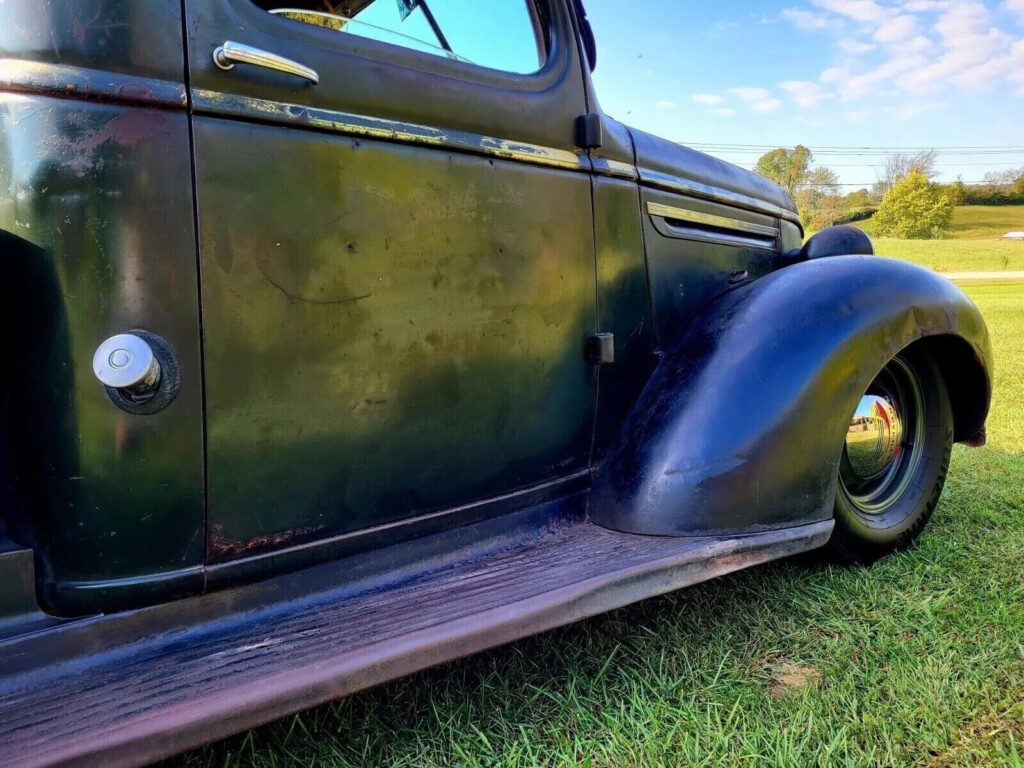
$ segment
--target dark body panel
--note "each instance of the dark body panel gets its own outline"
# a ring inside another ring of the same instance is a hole
[[[46,90],[69,96],[101,97],[140,102],[153,101],[185,105],[184,54],[181,38],[181,0],[70,0],[43,2],[36,0],[5,0],[0,11],[0,88],[36,91]]]
[[[643,233],[639,210],[639,197],[635,182],[595,177],[593,184],[596,252],[598,280],[599,329],[615,335],[615,363],[599,367],[599,396],[593,462],[600,462],[655,366],[655,330],[651,315]]]
[[[206,0],[188,5],[192,84],[199,114],[194,120],[208,404],[208,562],[218,563],[495,498],[495,514],[508,510],[507,495],[587,470],[592,441],[597,378],[584,356],[586,338],[596,330],[594,243],[588,162],[572,148],[573,121],[584,109],[583,85],[560,4],[551,4],[550,59],[538,74],[524,77],[479,68],[270,16],[244,0]],[[209,52],[231,36],[318,67],[323,79],[314,89],[259,68],[216,69]]]
[[[522,488],[581,470],[587,466],[594,405],[594,369],[583,360],[584,343],[595,324],[593,254],[590,221],[577,215],[591,207],[586,176],[447,152],[197,117],[196,136],[207,370],[210,554],[214,562],[289,543],[346,532]],[[261,185],[252,172],[274,164],[278,186]]]
[[[708,303],[728,290],[761,277],[776,268],[780,263],[779,238],[746,235],[714,228],[678,223],[652,212],[650,205],[663,204],[684,214],[707,214],[768,227],[777,227],[777,219],[717,203],[657,190],[643,188],[641,194],[641,219],[644,229],[654,317],[660,343],[666,349],[685,331],[687,325]]]
[[[330,110],[497,138],[537,144],[575,153],[575,118],[585,110],[582,74],[572,40],[571,23],[563,4],[555,0],[539,0],[553,31],[548,40],[548,61],[537,74],[525,75],[507,73],[297,22],[265,13],[249,0],[190,0],[186,3],[190,56],[190,84],[202,111],[238,111],[223,95],[297,105],[291,117],[301,120],[300,109]],[[294,77],[255,68],[238,67],[229,74],[215,67],[210,55],[228,38],[294,59],[318,71],[322,82],[313,87]]]
[[[6,444],[18,446],[14,486],[2,516],[15,520],[14,529],[35,544],[44,600],[57,612],[78,612],[170,597],[200,590],[203,547],[203,457],[199,335],[187,116],[183,113],[17,94],[0,95],[0,229],[9,232],[2,241],[4,313],[11,313],[7,327],[18,330],[9,343],[18,346],[19,371],[5,378]],[[91,369],[93,350],[108,335],[135,327],[156,331],[170,343],[182,367],[182,390],[166,411],[147,417],[131,416],[112,405]]]
[[[795,264],[722,297],[693,320],[651,380],[595,481],[590,513],[596,522],[624,531],[651,534],[694,535],[782,527],[831,517],[839,457],[849,421],[862,393],[890,357],[922,338],[959,338],[974,353],[965,361],[939,361],[991,370],[991,354],[985,325],[973,303],[951,283],[931,271],[910,264],[867,256],[841,256]],[[983,424],[988,402],[988,383],[978,395],[985,405],[955,439],[969,439]]]
[[[735,205],[778,215],[797,220],[793,201],[785,191],[765,178],[752,172],[671,141],[631,128],[631,133],[635,149],[635,159],[641,183],[681,191],[685,189],[695,196],[722,197],[732,200]]]

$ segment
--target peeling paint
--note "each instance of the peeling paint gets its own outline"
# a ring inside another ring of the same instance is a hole
[[[187,104],[184,84],[158,79],[134,76],[66,65],[6,58],[0,58],[0,89],[14,91],[51,94],[72,97],[118,99],[183,107]]]
[[[193,89],[193,100],[197,109],[232,114],[257,114],[276,122],[294,123],[331,132],[396,142],[449,148],[518,162],[579,171],[590,170],[586,158],[573,152],[511,140],[458,131],[452,131],[416,124],[265,100],[202,89]]]

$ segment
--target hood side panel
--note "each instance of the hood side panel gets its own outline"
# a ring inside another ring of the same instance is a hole
[[[666,176],[697,187],[706,187],[745,198],[751,203],[762,203],[767,208],[776,208],[789,213],[795,218],[797,208],[791,197],[777,185],[757,174],[684,146],[630,127],[635,147],[637,165],[641,179]]]

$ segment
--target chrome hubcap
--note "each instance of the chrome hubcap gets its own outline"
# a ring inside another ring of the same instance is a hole
[[[921,385],[914,370],[900,358],[895,358],[878,376],[861,399],[848,427],[840,468],[840,490],[860,513],[871,516],[883,514],[893,507],[905,493],[921,461],[924,430],[924,403]]]
[[[899,455],[903,438],[903,425],[895,406],[888,398],[878,395],[865,395],[860,402],[847,432],[846,446],[851,472],[863,479],[868,479],[888,469]]]

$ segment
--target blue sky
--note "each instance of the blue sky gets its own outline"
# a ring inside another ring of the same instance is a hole
[[[792,0],[778,4],[756,0],[632,0],[588,0],[586,4],[598,41],[598,64],[595,81],[603,110],[627,123],[682,143],[725,143],[790,146],[800,142],[810,147],[942,147],[1015,146],[1021,152],[969,155],[940,150],[937,169],[942,179],[980,180],[986,172],[1024,166],[1024,0]],[[847,191],[876,181],[879,155],[833,154],[819,150],[817,160],[839,172]],[[750,167],[758,154],[716,151],[717,156]]]

